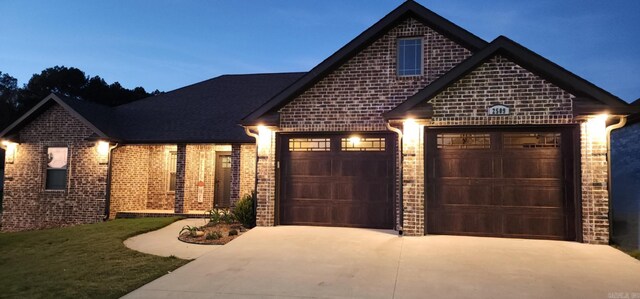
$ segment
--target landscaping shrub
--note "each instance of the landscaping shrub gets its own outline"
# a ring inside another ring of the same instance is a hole
[[[207,226],[214,226],[221,223],[230,224],[234,222],[235,218],[232,212],[229,211],[229,209],[222,209],[214,208],[216,209],[209,210],[207,213],[209,214],[210,222]]]
[[[216,231],[208,233],[207,234],[205,238],[208,240],[217,240],[221,238],[222,236],[222,235],[219,231]]]
[[[192,237],[196,237],[198,231],[201,229],[195,226],[191,226],[187,225],[180,230],[179,235],[183,233],[185,231],[189,232],[189,235]]]
[[[236,204],[233,213],[235,217],[243,226],[247,228],[251,228],[255,226],[255,215],[253,205],[255,196],[255,192],[252,192],[252,194],[243,196]]]
[[[231,229],[228,234],[229,236],[233,236],[238,235],[238,231],[234,229]]]

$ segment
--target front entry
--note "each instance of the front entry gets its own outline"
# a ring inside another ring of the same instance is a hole
[[[214,200],[214,207],[219,208],[225,208],[230,207],[231,185],[231,152],[216,152],[216,158],[214,193],[215,191]]]
[[[394,221],[394,167],[395,138],[388,134],[357,134],[317,135],[281,135],[280,140],[281,156],[280,163],[281,170],[280,175],[279,223],[291,225],[313,225],[377,228],[392,229]]]
[[[560,128],[534,128],[530,129],[426,129],[426,202],[426,234],[446,234],[571,240],[575,240],[575,219],[573,193],[573,144],[571,130]]]

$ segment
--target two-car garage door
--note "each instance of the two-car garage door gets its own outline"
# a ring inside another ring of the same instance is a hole
[[[489,131],[485,130],[427,130],[426,196],[427,200],[426,227],[427,234],[446,234],[574,240],[574,215],[572,201],[573,162],[571,150],[571,135],[561,130],[533,129],[528,131],[518,130]]]
[[[395,176],[394,165],[395,139],[389,134],[351,134],[349,135],[304,135],[300,136],[284,135],[281,139],[279,220],[280,224],[361,227],[392,229],[394,222],[394,181]]]

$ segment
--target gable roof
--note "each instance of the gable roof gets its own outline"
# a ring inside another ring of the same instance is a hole
[[[51,93],[13,123],[0,132],[0,138],[9,137],[23,127],[50,107],[55,104],[62,106],[66,111],[75,117],[94,132],[99,138],[109,138],[109,135],[113,133],[110,124],[111,109],[107,106],[78,99],[70,98],[60,94],[55,93]]]
[[[411,117],[416,113],[424,113],[425,102],[429,101],[450,86],[463,78],[468,74],[487,61],[497,55],[502,55],[533,73],[576,96],[576,109],[579,114],[587,114],[607,112],[626,114],[635,111],[629,104],[617,97],[530,50],[504,36],[500,36],[483,49],[470,57],[392,110],[384,114],[385,119],[393,119]]]
[[[282,107],[353,57],[401,22],[411,17],[427,25],[432,29],[447,37],[473,52],[485,47],[487,42],[414,1],[405,1],[404,3],[392,11],[383,18],[315,67],[293,84],[276,95],[263,105],[242,119],[242,125],[255,125],[262,121],[264,117]]]
[[[162,94],[119,106],[114,108],[115,118],[122,139],[130,143],[160,143],[164,142],[185,143],[223,142],[233,143],[254,142],[255,140],[246,134],[238,122],[242,117],[262,104],[306,73],[271,73],[269,74],[224,75]]]

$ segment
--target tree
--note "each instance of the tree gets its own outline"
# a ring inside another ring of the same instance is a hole
[[[17,83],[17,79],[13,77],[8,74],[0,72],[0,128],[2,128],[9,124],[9,122],[13,120],[16,113],[18,109],[19,99],[19,89]]]

